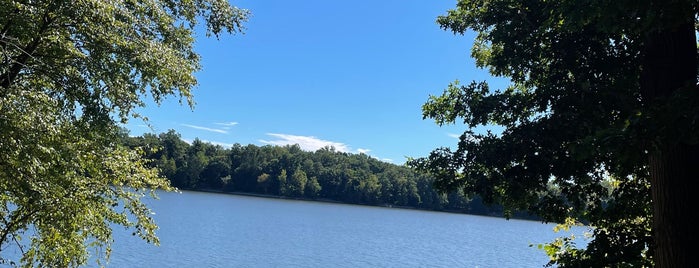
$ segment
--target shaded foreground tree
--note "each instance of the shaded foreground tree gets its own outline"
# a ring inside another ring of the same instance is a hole
[[[134,234],[150,242],[159,242],[153,232],[157,227],[150,216],[150,210],[140,202],[141,198],[157,189],[173,188],[141,159],[142,151],[129,149],[120,143],[117,125],[137,116],[133,109],[144,105],[143,98],[150,97],[157,103],[169,95],[176,95],[191,105],[191,91],[197,82],[192,73],[200,68],[198,56],[193,50],[193,30],[198,22],[204,22],[210,35],[237,32],[247,17],[247,11],[232,7],[224,0],[171,1],[167,0],[101,1],[11,1],[0,1],[0,264],[51,267],[74,267],[86,263],[90,246],[108,258],[112,241],[111,223],[134,229]]]
[[[451,83],[442,96],[432,96],[423,107],[424,117],[434,119],[439,125],[462,122],[470,127],[461,137],[456,150],[445,148],[436,149],[427,157],[411,161],[412,165],[436,175],[436,185],[443,190],[463,189],[465,193],[481,195],[485,201],[503,204],[507,210],[524,209],[540,215],[547,221],[569,223],[573,220],[585,221],[592,226],[592,239],[586,248],[577,248],[571,238],[562,238],[546,246],[554,265],[583,267],[626,266],[690,267],[690,246],[698,236],[689,221],[698,215],[689,182],[699,178],[699,95],[697,89],[697,56],[696,21],[699,3],[693,0],[591,1],[511,1],[459,0],[457,7],[437,19],[441,27],[461,35],[472,29],[478,34],[471,52],[478,66],[488,68],[493,75],[511,78],[511,84],[506,88],[492,91],[484,81],[467,84]],[[504,130],[500,133],[476,133],[473,128],[480,125],[500,125]]]

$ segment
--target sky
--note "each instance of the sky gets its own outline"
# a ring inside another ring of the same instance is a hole
[[[224,146],[235,144],[276,145],[299,144],[303,150],[313,151],[326,146],[334,146],[336,150],[351,153],[363,153],[380,160],[402,165],[408,157],[424,157],[437,147],[455,147],[459,136],[467,127],[462,125],[438,127],[431,119],[423,120],[421,108],[430,95],[440,95],[449,83],[457,79],[465,83],[475,80],[499,81],[488,75],[486,70],[478,69],[470,56],[473,33],[462,36],[440,29],[435,18],[455,6],[456,0],[356,0],[352,1],[302,0],[293,1],[269,0],[242,0],[231,2],[236,6],[250,10],[252,14],[244,34],[223,36],[220,40],[205,37],[204,32],[198,32],[195,49],[201,56],[202,70],[196,73],[199,84],[193,92],[196,104],[193,109],[179,103],[177,97],[172,97],[159,106],[151,104],[138,112],[149,118],[150,129],[141,121],[132,119],[127,126],[133,136],[148,132],[159,133],[174,129],[187,141],[198,139]]]

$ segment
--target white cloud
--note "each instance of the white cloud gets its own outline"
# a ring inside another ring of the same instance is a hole
[[[232,122],[224,122],[216,123],[214,124],[225,126],[234,126],[240,123],[236,122],[230,121]]]
[[[202,140],[200,138],[200,141],[204,143],[208,143],[214,145],[219,145],[225,148],[230,148],[234,146],[236,144],[220,142],[216,141]],[[181,138],[183,139],[181,140],[190,145],[193,143],[193,140],[189,139]]]
[[[276,138],[275,140],[258,140],[262,143],[281,146],[298,144],[301,149],[308,151],[315,151],[324,147],[330,146],[335,148],[336,151],[343,152],[350,152],[349,147],[343,143],[324,140],[311,136],[302,136],[286,134],[271,133],[267,133],[267,135]]]
[[[234,146],[236,144],[228,143],[227,143],[215,141],[202,140],[202,142],[209,143],[214,145],[218,145],[223,147],[226,148],[230,148]]]
[[[359,148],[354,150],[344,143],[325,140],[320,139],[313,136],[303,136],[286,134],[272,133],[267,133],[266,135],[276,138],[273,140],[264,140],[260,139],[259,142],[266,144],[280,146],[291,145],[298,144],[302,150],[309,151],[315,151],[328,146],[334,147],[336,151],[348,153],[362,153],[384,162],[394,163],[394,160],[389,158],[380,158],[369,154],[372,150],[364,148]]]
[[[358,148],[356,151],[359,153],[367,154],[372,150],[368,149]]]
[[[237,122],[230,121],[232,122],[224,122],[214,123],[214,124],[226,127],[230,127],[240,124]]]
[[[460,138],[461,134],[449,133],[447,133],[448,136],[454,138],[458,138],[456,139]]]
[[[219,133],[225,134],[229,133],[225,130],[221,129],[211,128],[200,126],[193,125],[187,124],[180,124],[183,126],[192,128],[202,130]]]
[[[222,129],[227,130],[231,129],[231,127],[240,124],[237,122],[232,121],[230,122],[223,122],[213,123],[216,125],[220,125]]]

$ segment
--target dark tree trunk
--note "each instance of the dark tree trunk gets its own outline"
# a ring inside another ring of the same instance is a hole
[[[672,137],[660,137],[663,142],[651,145],[649,160],[653,209],[654,260],[657,267],[690,267],[695,261],[694,253],[689,245],[696,244],[696,228],[690,224],[691,219],[696,219],[699,211],[693,204],[696,198],[689,195],[696,191],[690,186],[690,182],[699,180],[699,146],[679,140],[673,142]],[[670,96],[678,89],[689,86],[696,90],[697,52],[693,12],[687,12],[683,22],[677,23],[670,29],[647,33],[642,56],[641,92],[646,107],[662,107]],[[669,123],[657,127],[677,128]]]

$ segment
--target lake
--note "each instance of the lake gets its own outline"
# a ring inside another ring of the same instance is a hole
[[[146,200],[156,213],[155,218],[160,227],[158,234],[162,245],[158,247],[146,243],[120,228],[115,231],[115,242],[111,259],[107,267],[487,267],[542,267],[549,259],[541,250],[528,245],[548,242],[560,234],[552,231],[553,225],[536,222],[436,212],[254,197],[184,191],[183,193],[159,192],[160,200]],[[580,227],[576,232],[585,230]]]

